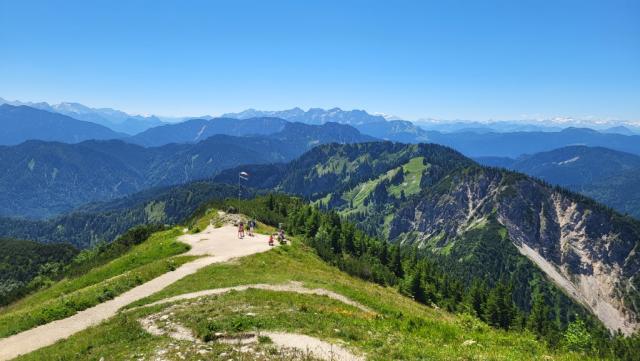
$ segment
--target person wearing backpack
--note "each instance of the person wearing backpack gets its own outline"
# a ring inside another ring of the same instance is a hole
[[[254,235],[254,230],[256,225],[256,221],[253,219],[252,218],[249,222],[248,227],[249,225],[249,233],[248,231],[249,236],[253,237]]]

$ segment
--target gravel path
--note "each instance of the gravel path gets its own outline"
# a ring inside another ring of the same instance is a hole
[[[363,357],[357,356],[341,346],[329,343],[321,340],[317,338],[301,334],[277,332],[262,332],[261,335],[268,336],[278,347],[285,348],[293,348],[307,352],[315,357],[329,361],[364,361]]]
[[[317,338],[302,334],[284,332],[264,331],[260,331],[259,335],[269,337],[275,346],[281,349],[294,349],[301,352],[305,355],[310,355],[316,358],[329,361],[364,361],[365,357],[356,355],[342,346],[330,343]],[[165,335],[177,340],[187,341],[199,346],[204,343],[195,337],[191,330],[177,323],[171,321],[169,315],[160,313],[148,316],[140,320],[141,326],[148,332],[154,335],[159,336]],[[258,343],[258,334],[246,334],[239,336],[222,336],[216,341],[232,345],[237,346],[239,350],[248,350],[247,346]],[[166,324],[161,327],[156,323],[161,320]]]
[[[11,359],[49,345],[99,323],[115,315],[119,309],[131,303],[154,294],[169,285],[211,264],[228,261],[232,259],[266,251],[270,249],[267,243],[268,237],[261,234],[254,237],[246,237],[241,240],[237,239],[236,227],[228,226],[217,228],[210,226],[203,232],[191,235],[185,234],[178,239],[192,246],[187,255],[199,255],[204,257],[197,259],[130,290],[110,300],[80,312],[70,317],[49,323],[0,340],[0,361]]]
[[[284,284],[253,284],[206,290],[184,294],[168,298],[135,308],[134,309],[179,301],[224,294],[233,291],[245,291],[249,289],[257,289],[281,292],[291,292],[324,296],[358,308],[363,311],[374,313],[371,309],[361,304],[335,292],[320,288],[311,289],[304,287],[301,282],[292,281]],[[364,361],[363,357],[355,355],[345,348],[339,345],[329,343],[313,337],[302,334],[278,332],[261,331],[260,335],[269,337],[278,348],[285,349],[295,349],[320,359],[331,361]],[[203,343],[196,338],[190,330],[179,324],[172,321],[170,316],[174,313],[166,314],[175,307],[180,307],[180,305],[173,305],[169,309],[156,314],[153,314],[139,320],[143,328],[148,332],[154,335],[166,335],[174,339],[188,341],[198,344]],[[252,335],[248,337],[234,338],[234,336],[220,338],[219,342],[237,345],[257,344],[258,340],[257,335]],[[160,327],[157,322],[161,320],[166,323],[165,327]]]
[[[140,307],[146,307],[183,300],[192,299],[207,296],[224,294],[233,291],[245,291],[249,289],[257,289],[281,292],[293,292],[302,294],[306,294],[324,296],[358,308],[364,312],[375,313],[371,309],[342,295],[329,290],[319,288],[311,289],[303,286],[301,282],[292,281],[284,284],[256,284],[242,285],[230,287],[205,290],[191,293],[183,294],[154,302]]]

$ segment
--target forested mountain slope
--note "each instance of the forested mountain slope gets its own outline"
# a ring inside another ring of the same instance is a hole
[[[88,204],[72,212],[46,220],[34,220],[0,217],[0,238],[10,238],[27,239],[47,243],[70,243],[79,248],[85,248],[103,242],[110,242],[131,227],[142,224],[175,224],[183,221],[193,212],[205,203],[214,199],[223,199],[229,197],[237,197],[238,191],[237,186],[232,186],[203,181],[198,181],[182,185],[160,188],[153,188],[122,198],[108,202]]]
[[[335,252],[350,252],[338,265],[367,279],[390,280],[414,269],[417,260],[424,260],[419,276],[411,272],[399,287],[423,301],[431,300],[448,309],[462,311],[478,302],[478,310],[472,312],[503,328],[527,328],[548,339],[558,338],[578,317],[593,326],[592,332],[599,332],[591,313],[610,329],[631,333],[637,324],[638,256],[639,222],[618,215],[590,200],[510,171],[482,167],[455,151],[438,145],[406,145],[383,142],[346,145],[333,144],[316,147],[291,163],[241,167],[251,172],[250,183],[255,186],[269,183],[277,189],[300,194],[322,209],[330,208],[339,213],[322,216],[306,206],[294,213],[294,208],[266,202],[269,212],[252,206],[244,211],[259,212],[261,219],[279,222],[278,217],[288,217],[288,226],[297,232],[306,232],[322,257],[331,260]],[[12,236],[47,240],[48,234],[71,241],[76,233],[86,235],[73,242],[82,247],[123,232],[114,226],[103,229],[100,225],[133,225],[143,223],[179,223],[188,217],[185,212],[199,208],[203,213],[213,206],[200,207],[211,199],[235,197],[237,189],[199,181],[189,186],[175,186],[164,193],[150,190],[131,199],[85,207],[81,212],[62,217],[55,223],[2,221],[0,229],[13,229],[25,233]],[[346,222],[341,227],[339,214],[368,233],[378,235],[391,241],[376,246],[361,244],[362,234],[353,239],[354,231]],[[371,247],[388,270],[379,270],[372,260],[351,258],[371,256],[366,247]],[[493,320],[490,308],[496,301],[500,311]],[[223,172],[220,176],[237,175],[237,169]],[[96,237],[87,240],[86,233]],[[481,290],[492,290],[488,296]],[[469,299],[457,299],[468,294]]]
[[[247,186],[271,188],[303,196],[322,208],[334,209],[366,231],[405,246],[417,246],[466,282],[471,282],[467,275],[478,274],[493,284],[506,279],[513,289],[515,301],[526,313],[534,308],[536,294],[560,302],[552,314],[559,319],[567,319],[576,305],[583,305],[611,329],[629,333],[638,326],[638,285],[640,225],[637,221],[620,215],[588,199],[522,175],[499,169],[482,167],[455,151],[438,145],[405,145],[383,141],[348,145],[332,144],[317,147],[288,164],[245,166],[223,172],[214,180],[236,182],[239,168],[252,173]],[[214,188],[213,192],[177,187],[168,192],[165,200],[155,198],[152,191],[139,195],[140,202],[123,202],[95,208],[96,212],[71,214],[56,221],[38,222],[7,220],[0,229],[12,231],[5,236],[47,240],[71,240],[81,246],[114,236],[133,224],[153,222],[174,223],[179,217],[171,217],[177,210],[186,209],[183,202],[197,208],[207,198],[223,198],[237,193],[235,187],[216,189],[211,183],[195,183],[194,187]],[[575,301],[572,307],[565,293]]]
[[[486,231],[484,239],[508,239],[510,246],[532,262],[576,301],[586,306],[610,328],[631,332],[638,324],[640,294],[637,290],[640,285],[640,223],[634,219],[622,216],[584,197],[551,186],[523,175],[499,169],[481,167],[453,150],[437,145],[404,145],[388,143],[367,143],[352,145],[329,145],[316,148],[289,164],[285,170],[280,169],[280,180],[266,179],[267,184],[277,183],[276,189],[304,196],[320,205],[335,209],[370,233],[383,236],[394,242],[419,245],[430,250],[439,257],[450,260],[453,254],[462,261],[449,263],[456,269],[469,269],[470,262],[478,262],[477,273],[488,264],[479,261],[485,247],[478,246],[473,234]],[[506,257],[494,272],[486,272],[494,277],[512,277],[519,268],[519,259]],[[524,283],[523,296],[534,293],[532,283]],[[260,187],[260,179],[251,181],[251,185]],[[225,171],[216,179],[224,180]],[[508,251],[503,246],[498,251]],[[527,282],[535,282],[527,276]],[[267,173],[263,166],[260,172]]]
[[[0,216],[20,216],[43,218],[66,212],[84,203],[118,198],[152,187],[184,183],[213,176],[224,169],[247,163],[271,163],[288,161],[319,144],[334,142],[342,143],[368,141],[373,138],[361,134],[352,127],[330,123],[320,126],[291,123],[286,123],[280,131],[268,136],[239,137],[227,135],[214,135],[196,143],[184,144],[169,144],[159,147],[148,148],[115,140],[107,141],[88,141],[77,144],[68,144],[53,142],[31,141],[10,147],[0,147],[0,168],[7,170],[0,175]]]
[[[39,275],[45,275],[54,274],[72,260],[78,252],[75,248],[67,244],[42,244],[37,242],[11,239],[0,239],[0,305],[4,305],[9,302],[22,296],[26,289],[37,289],[45,284],[45,280],[33,280]]]

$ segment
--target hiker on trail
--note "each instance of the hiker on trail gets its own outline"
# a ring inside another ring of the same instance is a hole
[[[238,238],[241,239],[244,237],[244,224],[243,222],[239,222],[238,229]]]
[[[278,232],[278,240],[280,244],[284,244],[286,243],[284,231],[285,230],[281,229]]]
[[[249,236],[253,237],[254,235],[254,230],[256,225],[256,221],[253,219],[252,218],[249,222]]]
[[[268,243],[270,247],[271,246],[274,246],[274,235],[272,234],[270,234]]]

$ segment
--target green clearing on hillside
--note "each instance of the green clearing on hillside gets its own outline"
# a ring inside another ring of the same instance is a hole
[[[278,330],[305,333],[333,342],[344,341],[347,346],[366,353],[371,360],[399,359],[404,360],[430,359],[443,360],[538,360],[549,354],[555,360],[587,360],[583,355],[566,353],[558,354],[552,352],[530,334],[494,330],[471,316],[455,316],[444,311],[423,306],[400,294],[394,289],[372,284],[347,275],[321,261],[307,246],[296,241],[290,246],[280,247],[268,252],[243,258],[233,263],[211,265],[177,282],[149,298],[135,304],[139,305],[174,295],[200,290],[252,283],[282,283],[294,280],[303,282],[305,286],[326,288],[347,296],[373,309],[379,315],[373,316],[347,305],[322,297],[257,290],[230,293],[222,296],[207,298],[199,306],[189,305],[182,311],[176,311],[175,318],[204,338],[211,332],[218,330],[233,332],[264,330]],[[81,332],[64,341],[22,357],[17,360],[63,359],[68,360],[118,360],[153,356],[158,350],[169,349],[165,357],[170,360],[179,360],[178,351],[189,360],[197,360],[205,357],[192,351],[193,345],[150,335],[144,332],[136,321],[139,317],[163,310],[168,305],[160,305],[124,312],[99,326]],[[207,343],[211,356],[230,351],[228,346],[215,343]],[[469,346],[462,345],[468,339],[478,342]],[[255,316],[246,315],[249,309]]]
[[[336,174],[334,173],[341,174],[348,170],[354,170],[353,163],[346,158],[342,157],[336,157],[329,162],[325,165],[318,164],[315,168],[316,173],[319,177],[327,174]]]
[[[365,201],[371,194],[378,185],[385,181],[391,181],[399,172],[403,172],[403,181],[399,184],[390,184],[387,189],[388,193],[396,198],[400,198],[403,193],[407,196],[413,195],[419,193],[421,181],[424,171],[428,169],[430,165],[423,164],[425,158],[421,156],[412,158],[406,163],[399,167],[390,170],[376,178],[360,183],[355,187],[343,193],[341,198],[350,204],[349,210],[345,212],[345,214],[364,211],[366,208]]]
[[[353,208],[364,206],[364,200],[368,197],[378,184],[380,184],[382,181],[391,179],[400,169],[400,168],[390,170],[379,177],[359,184],[354,188],[344,193],[342,197],[345,200],[353,203]]]
[[[405,196],[408,196],[419,193],[421,189],[420,186],[424,171],[428,169],[430,165],[424,165],[424,157],[414,157],[409,162],[402,166],[404,177],[403,183],[396,185],[391,185],[387,191],[398,199],[401,195],[401,192],[404,191]]]
[[[0,310],[0,337],[4,337],[39,325],[70,316],[80,311],[112,298],[132,288],[171,270],[195,258],[190,256],[170,257],[187,251],[189,246],[177,241],[176,237],[182,233],[178,227],[170,230],[155,233],[146,241],[134,247],[123,255],[78,277],[65,279],[26,297]]]

